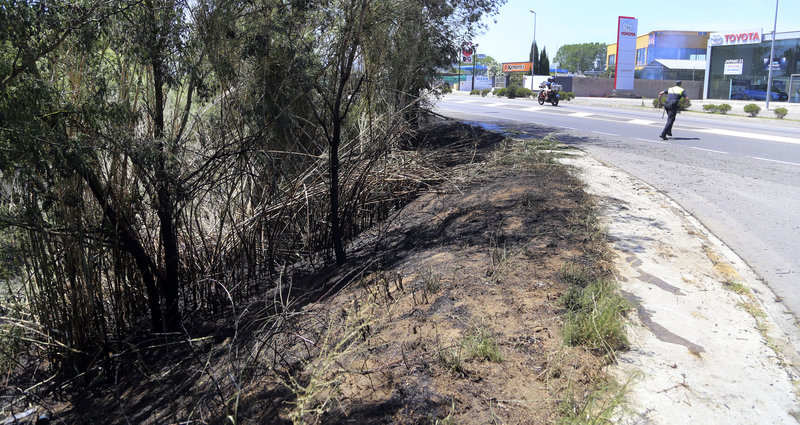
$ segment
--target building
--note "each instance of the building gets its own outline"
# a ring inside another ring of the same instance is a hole
[[[749,29],[737,31],[712,33],[708,43],[704,99],[740,99],[765,100],[770,67],[769,60],[772,41],[772,35],[758,30]],[[800,102],[800,31],[778,32],[775,37],[772,67],[772,80],[771,101],[781,101]]]
[[[637,72],[637,78],[650,79],[672,79],[672,74],[677,75],[678,71],[689,71],[680,75],[696,75],[700,80],[703,75],[692,71],[701,71],[705,70],[705,64],[698,69],[698,61],[706,60],[709,32],[687,31],[655,31],[636,37],[636,55],[635,68]],[[614,69],[616,62],[617,43],[607,45],[607,69]],[[643,72],[647,66],[649,72]]]

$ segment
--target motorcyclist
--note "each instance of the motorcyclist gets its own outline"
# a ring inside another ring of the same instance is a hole
[[[548,99],[550,98],[550,92],[552,88],[552,84],[555,82],[555,78],[553,76],[549,76],[544,84],[544,90],[545,98]]]

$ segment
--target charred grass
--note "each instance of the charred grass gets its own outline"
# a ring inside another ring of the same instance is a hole
[[[363,233],[349,244],[351,261],[343,267],[302,274],[286,274],[277,290],[232,309],[233,313],[187,328],[183,335],[143,337],[123,353],[110,353],[106,371],[82,378],[81,383],[51,383],[63,393],[43,402],[67,423],[210,423],[255,424],[309,423],[498,424],[601,423],[621,402],[623,392],[602,369],[626,343],[621,325],[626,308],[610,282],[611,257],[591,201],[569,169],[552,160],[561,148],[555,140],[499,140],[498,136],[455,124],[437,126],[410,149],[433,152],[454,145],[465,147],[437,159],[449,170],[442,184],[414,199],[389,220]]]

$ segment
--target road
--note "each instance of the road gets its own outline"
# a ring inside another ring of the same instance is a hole
[[[673,131],[675,137],[665,142],[658,137],[664,124],[661,111],[650,108],[623,109],[610,107],[584,106],[563,102],[557,108],[546,104],[542,106],[531,100],[487,98],[447,95],[436,103],[437,112],[457,119],[475,122],[488,128],[515,134],[541,137],[551,134],[558,140],[586,151],[599,160],[613,165],[653,186],[681,205],[738,254],[759,275],[795,316],[800,319],[800,123],[722,116],[707,116],[701,113],[683,113],[678,115]]]

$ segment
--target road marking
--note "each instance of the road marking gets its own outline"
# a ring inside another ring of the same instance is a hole
[[[569,116],[576,117],[587,117],[595,114],[591,113],[581,112],[575,112],[570,114],[569,115]]]
[[[468,103],[475,103],[478,101],[471,99],[466,99],[462,100],[453,100],[452,102],[461,104]]]
[[[522,109],[523,111],[527,111],[534,112],[539,111],[544,109],[546,108],[540,107],[530,107]]]
[[[643,141],[651,143],[662,144],[668,144],[668,143],[663,141],[659,141],[647,139],[639,138],[634,138],[637,140]]]
[[[800,163],[797,163],[782,161],[759,157],[750,157],[750,158],[758,160],[766,161],[770,162],[783,164],[796,166],[800,166]]]
[[[491,107],[499,107],[507,105],[504,103],[489,103],[491,104],[487,104],[484,106]]]
[[[629,124],[640,125],[651,125],[657,123],[653,121],[651,121],[638,119],[634,119],[626,122]]]
[[[610,133],[595,131],[591,131],[594,133],[604,135],[613,136],[617,137],[618,135]]]
[[[708,149],[696,147],[689,147],[692,149],[709,152],[716,153],[724,154],[728,154],[730,153],[722,151],[716,150]]]
[[[722,129],[697,129],[696,131],[706,133],[736,137],[757,139],[760,140],[780,142],[785,143],[800,144],[800,138],[796,138],[763,134],[742,132]]]

